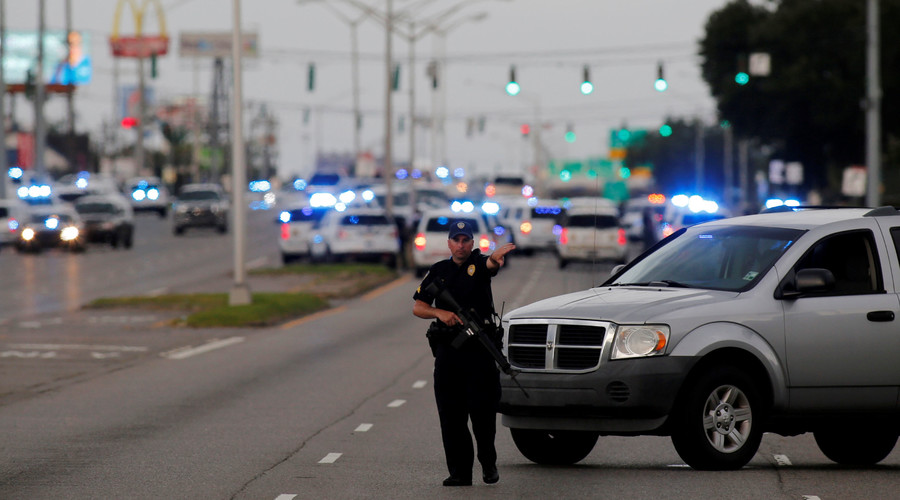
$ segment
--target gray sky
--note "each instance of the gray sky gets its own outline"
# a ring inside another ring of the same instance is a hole
[[[712,123],[715,107],[699,75],[697,46],[709,13],[727,4],[724,0],[434,0],[418,11],[417,18],[425,19],[465,1],[465,6],[442,22],[444,26],[485,13],[484,20],[458,23],[445,37],[446,73],[441,83],[446,90],[446,158],[450,164],[488,175],[498,172],[520,172],[533,160],[534,150],[520,135],[520,124],[541,122],[544,141],[553,157],[579,160],[607,154],[609,131],[622,125],[656,130],[666,116],[697,117]],[[326,6],[314,3],[300,5],[294,0],[243,0],[243,28],[259,35],[260,58],[244,62],[244,101],[251,107],[265,102],[279,120],[280,175],[307,174],[315,151],[351,152],[353,147],[350,26]],[[152,81],[158,100],[175,99],[198,91],[206,98],[212,89],[212,61],[195,62],[178,56],[178,34],[185,31],[231,31],[232,0],[161,0],[171,41],[169,54],[159,60],[159,78]],[[117,0],[73,0],[73,28],[90,33],[94,69],[93,82],[77,91],[78,130],[98,135],[103,120],[113,120],[113,64],[108,45]],[[385,63],[385,29],[369,18],[359,24],[361,105],[364,115],[361,145],[380,156],[383,150]],[[427,118],[439,104],[424,68],[439,46],[438,37],[427,35],[416,41],[416,113]],[[393,54],[401,65],[401,90],[393,94],[396,117],[409,113],[409,43],[395,36]],[[37,0],[7,0],[7,30],[37,29]],[[419,127],[416,133],[417,160],[440,159],[432,131]],[[394,161],[407,161],[409,154],[409,118],[401,134],[395,117]],[[46,0],[48,29],[64,27],[64,0]],[[507,96],[503,89],[513,63],[523,90],[518,97]],[[120,84],[136,84],[136,62],[120,60]],[[670,88],[661,94],[652,88],[658,62],[663,61]],[[65,119],[63,100],[56,96],[45,110],[51,123]],[[583,65],[589,65],[595,90],[590,96],[579,94]],[[362,13],[342,0],[328,0],[349,19],[359,19]],[[315,92],[306,90],[307,65],[313,61],[317,68]],[[467,121],[484,117],[484,132],[466,136]],[[17,113],[23,123],[31,123],[33,111],[21,101]],[[124,36],[135,33],[127,9],[119,33]],[[157,32],[155,15],[146,14],[144,30],[148,35]],[[573,145],[562,137],[569,124],[579,137]],[[393,0],[395,12],[421,2]],[[384,11],[386,0],[365,0],[377,10]],[[311,109],[309,123],[304,123],[304,109]]]

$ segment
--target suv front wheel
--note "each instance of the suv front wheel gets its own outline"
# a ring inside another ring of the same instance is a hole
[[[683,396],[673,413],[671,433],[673,445],[681,458],[692,468],[700,470],[738,470],[752,459],[759,447],[762,436],[762,404],[756,384],[744,373],[735,367],[719,366],[687,381],[696,385],[687,387]]]
[[[570,431],[540,430],[511,428],[510,431],[514,442],[519,451],[527,458],[536,463],[544,465],[568,465],[576,463],[587,457],[595,446],[599,436],[597,432],[583,431]]]

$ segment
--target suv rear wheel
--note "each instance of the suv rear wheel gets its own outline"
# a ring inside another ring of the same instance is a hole
[[[680,457],[691,467],[700,470],[739,470],[752,459],[759,447],[762,436],[762,402],[756,385],[751,378],[737,368],[729,366],[719,366],[691,379],[682,399],[676,406],[672,416],[672,441]]]
[[[568,465],[576,463],[587,457],[595,446],[599,436],[597,432],[583,431],[573,431],[539,430],[511,428],[511,434],[514,442],[519,451],[527,458],[536,463],[544,465]]]
[[[815,440],[819,448],[826,457],[839,464],[846,465],[861,465],[865,466],[876,464],[888,456],[894,448],[898,439],[897,431],[892,432],[886,427],[874,425],[870,422],[859,421],[857,422],[846,422],[840,425],[819,429],[814,432]]]

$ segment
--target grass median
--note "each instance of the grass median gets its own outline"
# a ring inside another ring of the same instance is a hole
[[[232,306],[228,304],[229,294],[225,292],[178,294],[108,298],[101,298],[87,304],[86,308],[110,308],[123,307],[183,312],[179,317],[172,320],[172,326],[205,327],[262,327],[275,325],[328,308],[331,300],[349,298],[359,295],[395,279],[397,272],[382,265],[366,264],[299,264],[275,268],[254,269],[248,273],[255,281],[263,283],[269,278],[281,281],[280,288],[289,287],[287,291],[251,293],[251,304]]]

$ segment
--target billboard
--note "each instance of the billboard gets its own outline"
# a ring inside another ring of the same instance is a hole
[[[198,57],[221,58],[231,57],[232,47],[232,34],[228,32],[182,32],[179,36],[179,55],[183,57]],[[241,33],[243,48],[242,57],[258,57],[258,38],[256,33]]]
[[[42,68],[45,84],[80,85],[89,83],[92,76],[92,65],[90,53],[90,34],[76,31],[68,33],[63,30],[45,31],[43,40],[44,50]],[[5,52],[3,61],[4,79],[7,84],[26,84],[29,70],[35,75],[37,74],[38,40],[38,32],[16,31],[8,31],[3,40]],[[67,39],[73,46],[70,54]]]

